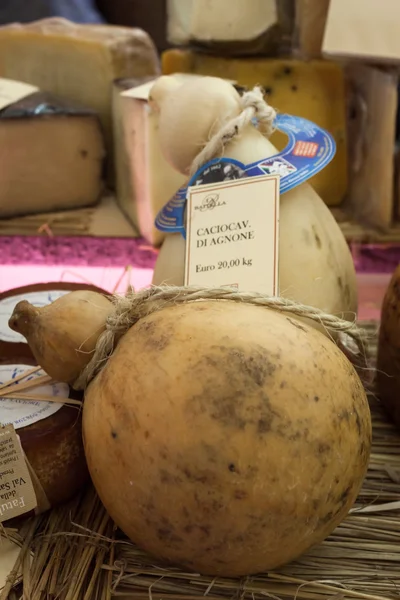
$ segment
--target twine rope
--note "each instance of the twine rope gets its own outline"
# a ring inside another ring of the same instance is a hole
[[[361,355],[366,356],[365,332],[359,328],[354,323],[324,312],[319,309],[301,304],[285,298],[268,296],[261,293],[237,291],[227,288],[209,288],[198,286],[187,286],[183,287],[169,286],[154,286],[136,293],[130,293],[125,296],[113,296],[114,310],[107,318],[105,331],[99,336],[93,356],[74,384],[74,389],[85,389],[96,375],[102,370],[111,356],[120,338],[136,323],[141,319],[153,313],[168,307],[190,302],[210,300],[228,301],[247,304],[275,310],[281,313],[308,319],[320,325],[330,334],[344,333],[352,339]]]
[[[276,112],[272,107],[268,105],[264,98],[261,87],[257,86],[250,91],[244,93],[240,99],[242,110],[240,114],[226,122],[218,132],[214,134],[194,160],[191,167],[190,176],[191,176],[208,161],[223,154],[225,145],[240,135],[244,128],[256,117],[259,131],[266,137],[270,137],[274,130],[273,122],[276,116]]]

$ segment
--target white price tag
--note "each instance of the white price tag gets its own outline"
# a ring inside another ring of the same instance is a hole
[[[4,78],[0,78],[0,110],[38,91],[40,89],[35,86],[25,83]]]
[[[278,277],[279,210],[279,175],[267,175],[188,188],[186,242],[185,285],[202,285],[208,287],[233,287],[239,290],[258,292],[273,296],[279,294]]]

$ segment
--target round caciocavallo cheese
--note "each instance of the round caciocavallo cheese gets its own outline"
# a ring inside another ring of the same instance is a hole
[[[3,395],[0,399],[0,425],[13,425],[22,447],[23,452],[28,462],[37,499],[41,498],[36,513],[55,507],[73,498],[87,482],[88,474],[82,440],[81,414],[78,406],[68,406],[60,402],[33,401],[7,398]],[[21,393],[56,397],[67,402],[69,398],[81,399],[81,395],[73,390],[65,383],[51,383],[32,388]],[[0,364],[0,386],[6,382],[19,376],[25,372],[32,370],[32,364]],[[23,383],[29,378],[33,379],[46,374],[40,370],[19,381]],[[18,384],[9,389],[16,390]],[[28,516],[33,513],[27,513],[23,516]]]
[[[8,326],[8,321],[17,303],[23,300],[28,300],[32,305],[40,307],[49,304],[64,294],[77,290],[89,290],[101,293],[108,293],[97,286],[82,283],[60,282],[49,282],[29,285],[8,290],[0,294],[0,364],[10,363],[24,361],[28,364],[36,364],[32,353],[25,338],[18,333],[11,330]]]

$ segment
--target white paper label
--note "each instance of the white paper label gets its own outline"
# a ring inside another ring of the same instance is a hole
[[[22,428],[44,419],[56,413],[62,408],[63,404],[56,402],[46,402],[0,397],[0,425],[12,424],[15,429]],[[69,395],[69,386],[64,383],[55,383],[40,386],[21,391],[21,394],[33,394],[43,396],[53,396],[67,399]],[[10,380],[15,378],[25,372],[32,369],[32,366],[20,365],[0,365],[0,385]],[[23,383],[38,377],[45,375],[45,371],[41,370],[19,381]],[[11,389],[16,392],[18,391],[18,381]]]
[[[258,292],[273,296],[278,295],[279,187],[279,175],[268,175],[188,188],[185,275],[185,285],[199,285],[209,287],[233,287],[239,290]]]
[[[4,78],[0,78],[0,110],[38,91],[40,89],[35,86],[25,83]]]
[[[43,291],[31,292],[5,298],[0,301],[0,341],[16,343],[26,343],[26,339],[20,334],[11,330],[8,326],[8,322],[17,303],[23,300],[28,300],[34,307],[42,307],[51,303],[68,292],[68,290],[52,290],[50,291]]]

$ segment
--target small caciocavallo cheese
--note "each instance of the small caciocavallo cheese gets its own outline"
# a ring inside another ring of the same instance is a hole
[[[115,79],[159,74],[159,62],[156,49],[148,34],[140,29],[106,25],[77,24],[61,18],[50,18],[26,24],[12,24],[0,27],[0,77],[18,80],[38,86],[41,90],[59,95],[67,100],[75,101],[96,111],[100,116],[104,130],[109,154],[112,147],[112,120],[111,115],[112,83]]]
[[[148,101],[149,92],[155,80],[147,79],[130,86],[131,81],[117,81],[114,85],[113,117],[114,117],[117,201],[123,211],[144,238],[158,247],[166,235],[154,227],[155,216],[186,181],[186,177],[171,167],[162,154],[158,138],[158,113],[152,109]],[[175,78],[184,78],[186,75],[176,74]]]
[[[337,148],[335,157],[324,169],[310,179],[310,183],[328,206],[335,206],[341,203],[346,193],[348,184],[345,96],[345,83],[343,69],[335,63],[326,61],[308,61],[274,59],[258,57],[250,58],[223,58],[189,50],[171,49],[162,54],[162,70],[165,75],[170,75],[178,72],[212,76],[236,81],[240,85],[250,87],[261,85],[265,89],[268,102],[280,112],[290,114],[308,119],[331,133],[335,140]],[[271,138],[272,143],[280,150],[286,146],[288,137],[277,131]]]
[[[104,188],[104,171],[105,149],[104,136],[98,115],[91,109],[46,93],[36,92],[6,106],[0,112],[0,218],[50,211],[75,208],[93,205],[99,200]]]
[[[30,364],[35,362],[33,354],[25,338],[20,334],[10,329],[8,323],[10,318],[17,303],[23,300],[28,300],[34,307],[42,307],[47,305],[69,292],[80,290],[96,291],[105,295],[106,291],[93,285],[84,283],[63,282],[49,282],[32,284],[0,292],[0,364],[15,363],[19,363],[24,361]]]

